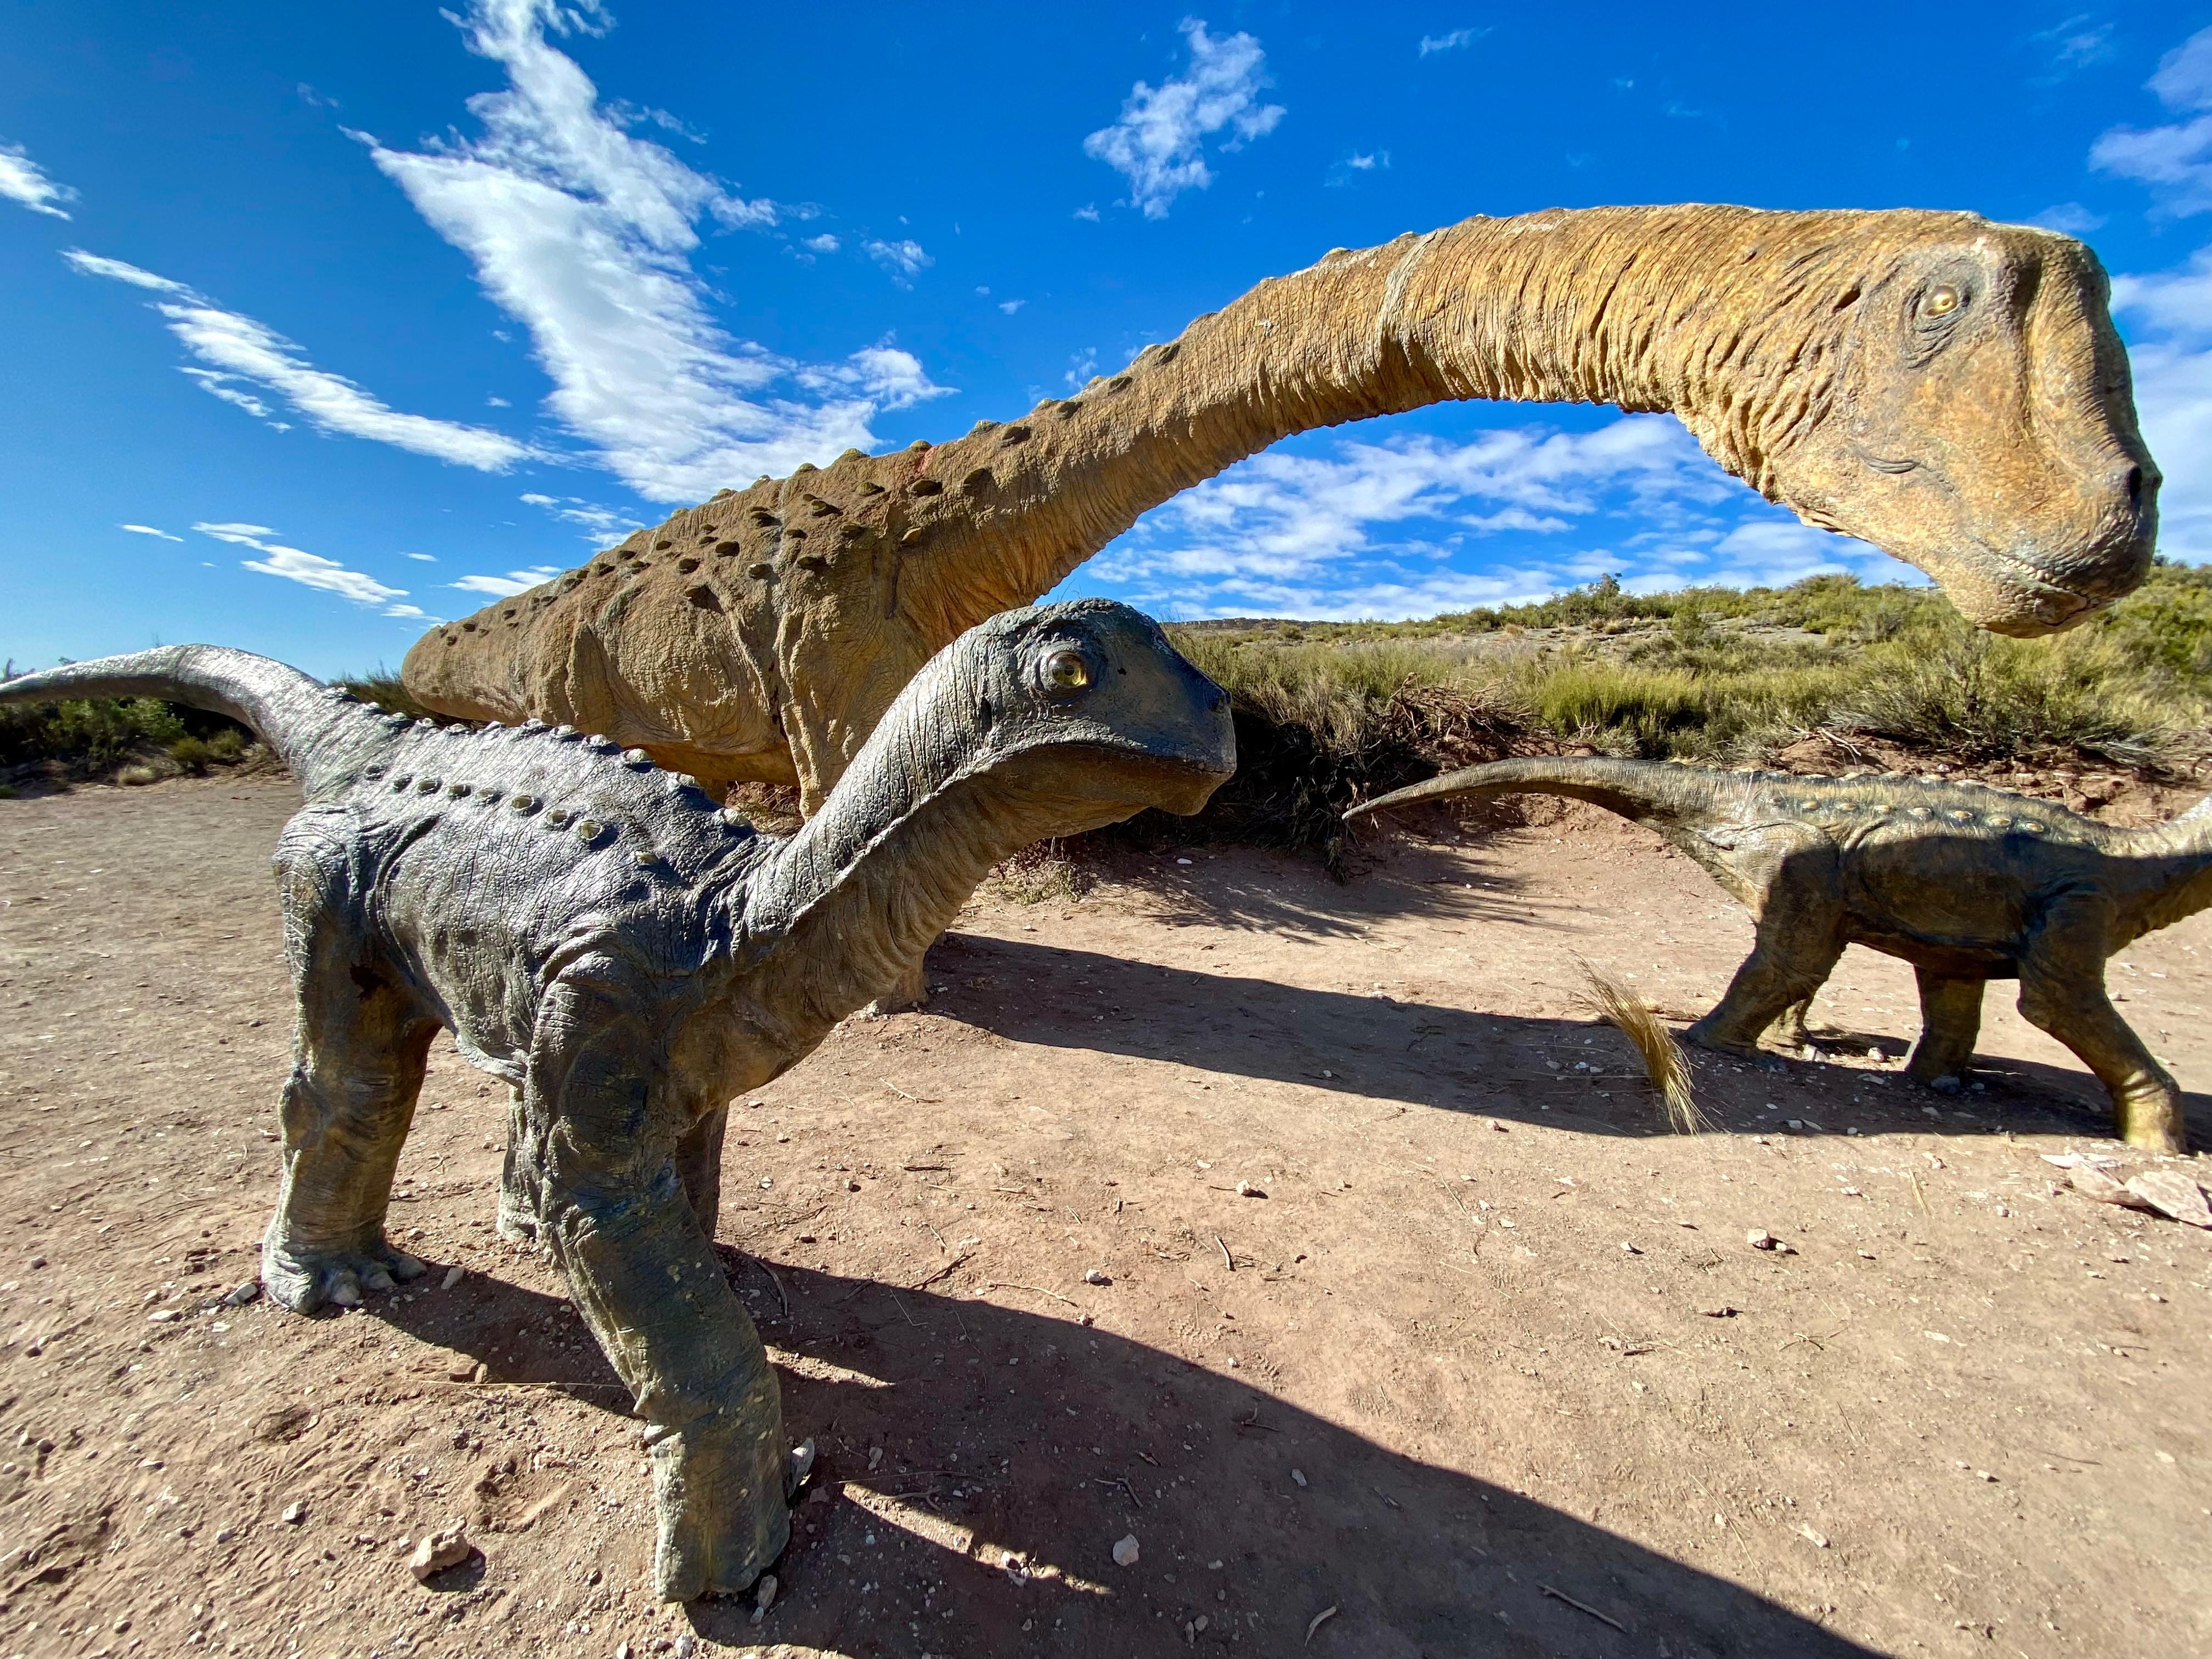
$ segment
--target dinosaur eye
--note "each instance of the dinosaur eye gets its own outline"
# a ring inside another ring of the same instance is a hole
[[[1930,317],[1942,317],[1955,310],[1963,301],[1958,289],[1947,284],[1936,287],[1926,295],[1922,303],[1923,314]]]
[[[1054,653],[1044,661],[1042,672],[1043,684],[1050,690],[1064,692],[1079,690],[1091,684],[1090,671],[1081,654],[1076,651],[1064,649]]]

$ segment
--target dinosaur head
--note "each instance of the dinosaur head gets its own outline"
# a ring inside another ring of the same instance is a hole
[[[1005,776],[1029,794],[1046,793],[1066,803],[1067,817],[1091,825],[1112,822],[1151,805],[1179,814],[1194,814],[1236,769],[1234,734],[1227,695],[1175,650],[1156,623],[1126,605],[1101,599],[1084,599],[1006,612],[970,630],[945,654],[962,653],[975,727],[974,749],[963,771]]]
[[[1863,538],[1929,573],[1972,622],[2000,632],[2027,636],[2060,629],[2134,588],[2145,577],[2154,544],[2159,474],[2137,431],[2126,356],[2109,317],[2107,278],[2094,254],[2078,240],[2033,228],[1995,225],[1969,215],[1931,214],[1848,216],[1890,222],[1878,238],[1838,238],[1815,257],[1826,280],[1807,281],[1783,304],[1829,311],[1826,327],[1803,318],[1814,372],[1828,377],[1808,419],[1797,397],[1778,397],[1741,416],[1750,429],[1751,476],[1809,521]]]

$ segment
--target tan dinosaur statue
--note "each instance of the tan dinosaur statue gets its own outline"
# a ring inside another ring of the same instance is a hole
[[[2016,635],[2059,629],[2137,585],[2153,550],[2158,475],[2136,430],[2126,356],[2108,319],[2106,276],[2090,250],[2066,236],[1958,214],[1911,210],[1787,213],[1695,205],[1569,210],[1468,222],[1363,252],[1337,251],[1297,275],[1270,280],[1079,394],[946,444],[870,457],[859,453],[690,507],[557,579],[425,635],[405,659],[405,684],[428,707],[461,716],[567,722],[635,746],[719,790],[740,779],[796,783],[811,813],[920,665],[970,624],[1037,598],[1155,505],[1291,433],[1458,398],[1591,402],[1676,413],[1718,464],[1812,523],[1863,538],[1932,574],[1974,621]]]

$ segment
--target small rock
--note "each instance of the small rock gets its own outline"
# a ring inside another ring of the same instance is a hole
[[[779,1582],[775,1573],[766,1573],[757,1583],[755,1594],[755,1605],[751,1616],[751,1622],[757,1624],[763,1621],[775,1600],[779,1588]]]
[[[1731,1305],[1723,1304],[1715,1306],[1702,1308],[1698,1310],[1703,1316],[1716,1318],[1728,1318],[1735,1316],[1739,1311]]]
[[[462,1266],[456,1264],[449,1267],[441,1281],[441,1289],[450,1291],[461,1282],[465,1274],[465,1270]]]
[[[1307,1487],[1309,1484],[1308,1479],[1300,1469],[1294,1468],[1290,1472],[1293,1483],[1302,1489]]]
[[[1830,1547],[1829,1539],[1808,1525],[1801,1523],[1798,1528],[1799,1533],[1816,1547],[1825,1549]]]
[[[1249,1180],[1239,1180],[1237,1188],[1237,1195],[1242,1197],[1264,1199],[1268,1196],[1265,1190]]]
[[[687,1632],[678,1635],[676,1638],[672,1650],[677,1659],[692,1659],[696,1651],[697,1644],[694,1636]]]
[[[178,1310],[172,1309],[161,1309],[147,1316],[147,1322],[160,1323],[166,1323],[176,1321],[179,1316]]]
[[[488,1382],[490,1378],[490,1369],[488,1363],[479,1362],[474,1366],[471,1375],[473,1381],[479,1382]]]
[[[287,1523],[296,1525],[304,1522],[307,1513],[305,1504],[296,1500],[288,1505],[282,1512],[281,1519]]]
[[[249,1279],[234,1287],[222,1298],[225,1304],[234,1307],[243,1306],[254,1301],[261,1293],[261,1286],[258,1279]]]
[[[1138,1539],[1133,1534],[1125,1535],[1113,1545],[1111,1553],[1115,1564],[1124,1568],[1134,1565],[1139,1559],[1139,1547]]]
[[[1109,1275],[1101,1269],[1095,1267],[1085,1271],[1084,1279],[1086,1284],[1100,1286],[1109,1285],[1113,1281]]]
[[[1776,1250],[1781,1245],[1781,1241],[1770,1232],[1764,1230],[1750,1230],[1746,1236],[1746,1243],[1753,1249],[1771,1251]]]
[[[1644,1253],[1641,1249],[1632,1243],[1623,1241],[1620,1248],[1624,1253],[1632,1255],[1639,1255]]]
[[[434,1575],[465,1562],[474,1552],[460,1522],[453,1522],[420,1540],[406,1564],[418,1583],[427,1583]]]

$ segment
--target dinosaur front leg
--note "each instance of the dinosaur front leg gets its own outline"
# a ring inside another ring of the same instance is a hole
[[[557,1051],[533,1057],[526,1108],[544,1149],[540,1232],[568,1279],[578,1308],[647,1422],[660,1528],[654,1571],[661,1595],[676,1601],[747,1589],[788,1543],[792,1453],[784,1435],[779,1388],[765,1350],[687,1200],[678,1149],[684,1146],[695,1169],[711,1135],[700,1135],[653,1071],[668,1061],[668,1036],[659,1022],[619,1012],[602,994],[561,989],[538,1028],[564,1034]]]
[[[2112,1006],[2102,980],[2110,933],[2106,908],[2094,894],[2072,894],[2054,902],[2033,932],[2021,960],[2019,1006],[2021,1015],[2071,1049],[2105,1085],[2113,1102],[2118,1131],[2125,1143],[2154,1152],[2179,1154],[2186,1149],[2179,1089]]]
[[[2078,963],[2023,965],[2019,1008],[2022,1016],[2065,1045],[2099,1078],[2113,1101],[2118,1132],[2125,1143],[2151,1152],[2179,1155],[2187,1149],[2179,1088],[2112,1006],[2102,986],[2100,958],[2088,972]]]
[[[1950,977],[1916,967],[1923,1022],[1922,1031],[1907,1060],[1906,1073],[1915,1080],[1947,1092],[1955,1091],[1969,1072],[1979,1028],[1985,981]]]

